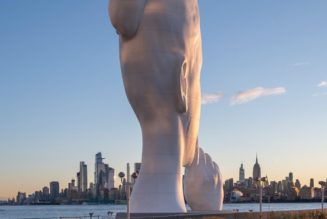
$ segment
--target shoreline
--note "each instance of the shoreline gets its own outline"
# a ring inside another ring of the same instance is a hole
[[[41,203],[19,204],[13,204],[6,201],[1,201],[0,199],[0,207],[1,205],[10,206],[56,206],[60,205],[63,206],[69,206],[74,205],[72,206],[92,205],[122,205],[122,206],[126,205],[126,203],[122,203],[104,202],[103,203],[99,202],[85,202],[81,203],[77,202],[65,203],[45,203],[47,202]],[[321,203],[321,200],[303,200],[299,201],[280,201],[266,202],[264,201],[261,203],[266,204],[294,204],[317,203]],[[224,202],[224,205],[242,204],[246,205],[247,204],[259,204],[259,202]],[[323,203],[327,203],[327,199],[326,201]]]

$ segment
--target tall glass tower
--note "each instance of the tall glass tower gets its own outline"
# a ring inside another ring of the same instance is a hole
[[[100,152],[96,154],[95,157],[95,175],[94,182],[96,186],[98,184],[98,180],[100,171],[101,168],[99,167],[103,165],[103,160],[101,152]]]
[[[242,163],[240,168],[239,171],[239,180],[241,183],[245,181],[245,171],[243,167],[243,163]]]
[[[84,161],[80,162],[80,170],[79,174],[80,180],[80,188],[79,188],[81,192],[86,192],[87,190],[88,181],[87,176],[87,166]]]

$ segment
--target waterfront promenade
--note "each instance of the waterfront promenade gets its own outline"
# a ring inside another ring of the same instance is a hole
[[[188,219],[192,218],[197,219],[294,219],[322,219],[327,218],[326,210],[323,215],[321,209],[315,209],[313,210],[309,210],[287,211],[277,211],[261,212],[263,213],[257,212],[195,212],[183,214],[131,214],[129,218],[146,219],[159,218],[174,219],[172,218],[181,219]],[[115,219],[126,219],[127,215],[124,213],[118,213]]]
[[[70,219],[74,218],[79,219],[90,218],[89,213],[93,213],[92,219],[106,219],[111,218],[120,212],[126,212],[126,205],[57,205],[55,206],[0,206],[0,218],[3,219],[53,219]],[[250,218],[254,218],[258,215],[259,207],[258,203],[245,203],[243,204],[224,204],[224,212],[219,212],[207,213],[203,212],[194,213],[190,215],[178,215],[178,218]],[[320,203],[270,203],[272,204],[263,203],[263,211],[268,213],[263,213],[263,218],[278,218],[275,216],[280,216],[279,218],[297,218],[291,214],[287,217],[280,217],[281,214],[276,215],[277,212],[287,213],[288,212],[295,212],[306,213],[302,211],[304,210],[307,212],[313,211],[319,213],[321,208]],[[161,215],[161,217],[167,217],[168,215]],[[110,212],[114,213],[111,215],[107,214]],[[176,217],[176,215],[169,215],[170,216]],[[308,214],[307,217],[297,217],[300,218],[307,218]]]

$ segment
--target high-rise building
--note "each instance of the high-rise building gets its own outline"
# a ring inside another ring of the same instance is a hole
[[[277,191],[278,193],[282,193],[284,190],[283,186],[282,181],[278,181],[277,186]]]
[[[101,168],[103,164],[103,160],[101,152],[100,152],[96,154],[95,159],[95,173],[94,173],[95,175],[94,182],[96,186],[98,184],[99,174],[101,170]]]
[[[81,181],[80,172],[77,172],[77,178],[76,176],[77,180],[77,186],[78,192],[81,192],[82,188],[81,187]]]
[[[295,182],[295,187],[299,189],[301,189],[301,184],[299,180],[297,178]]]
[[[68,183],[68,190],[71,191],[77,191],[78,189],[79,188],[75,186],[75,181],[76,180],[72,179],[71,182]]]
[[[300,198],[301,199],[306,200],[310,200],[314,198],[314,188],[312,187],[307,187],[306,185],[302,187],[299,194]]]
[[[278,191],[278,183],[275,181],[271,181],[270,183],[271,191],[271,195],[276,194]]]
[[[245,180],[245,171],[243,167],[243,163],[242,163],[240,168],[239,171],[239,180],[242,184]]]
[[[49,187],[45,187],[47,186],[43,187],[42,191],[43,195],[47,196],[51,194],[50,193]]]
[[[130,173],[130,165],[131,164],[127,163],[127,183],[130,183],[131,182],[130,178],[131,174]]]
[[[80,167],[79,176],[80,182],[78,186],[79,191],[84,192],[88,191],[87,190],[88,181],[87,174],[87,166],[84,161],[80,162]]]
[[[290,171],[288,179],[290,183],[293,183],[293,173],[291,172]]]
[[[310,180],[310,187],[313,188],[314,186],[314,179],[312,177]]]
[[[27,197],[26,198],[26,193],[18,192],[17,196],[16,197],[16,203],[19,204],[23,204],[25,201]]]
[[[113,187],[114,189],[114,184],[115,170],[107,165],[109,164],[104,164],[103,161],[102,155],[103,154],[99,153],[97,155],[96,153],[95,172],[95,191],[96,197],[99,197],[100,193],[105,190],[111,190]]]
[[[59,186],[59,182],[55,181],[51,181],[53,182],[50,182],[50,195],[52,199],[54,199],[58,197],[59,195],[60,188]]]
[[[110,190],[115,187],[115,169],[110,167],[109,167],[107,171],[108,171],[107,173],[108,179],[108,183],[107,188]]]
[[[256,163],[254,164],[253,171],[253,177],[254,181],[259,179],[260,177],[261,179],[261,168],[258,162],[258,159],[256,155]]]
[[[231,192],[232,191],[234,187],[234,183],[233,178],[229,178],[231,179],[225,180],[224,189],[225,192]]]

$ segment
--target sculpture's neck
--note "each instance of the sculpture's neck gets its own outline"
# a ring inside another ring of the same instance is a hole
[[[143,141],[142,164],[140,174],[133,189],[131,200],[131,212],[186,212],[183,193],[182,166],[180,148],[181,139],[178,133],[178,126],[172,125],[174,121],[158,121],[153,124],[148,124],[142,128]],[[167,124],[171,124],[168,128]]]
[[[182,175],[182,163],[183,151],[181,146],[183,138],[181,137],[180,130],[177,119],[174,121],[158,121],[153,124],[145,126],[142,130],[143,141],[142,162],[142,172],[147,173],[179,174]]]

